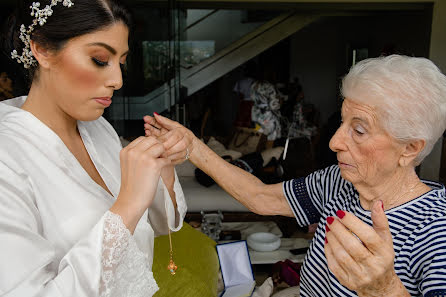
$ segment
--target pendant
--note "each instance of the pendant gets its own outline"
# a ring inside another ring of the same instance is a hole
[[[178,268],[175,264],[172,258],[171,258],[167,267],[168,270],[170,271],[171,275],[175,275],[176,273],[177,268]]]

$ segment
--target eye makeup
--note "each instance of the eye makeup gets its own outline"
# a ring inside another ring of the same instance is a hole
[[[94,63],[98,66],[100,67],[104,67],[109,65],[108,62],[105,62],[93,57],[91,58]]]

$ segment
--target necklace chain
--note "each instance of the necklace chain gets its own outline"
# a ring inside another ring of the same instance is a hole
[[[173,260],[173,247],[172,243],[171,234],[170,228],[168,222],[167,224],[168,230],[169,244],[170,248],[169,255],[169,264],[167,265],[167,269],[170,271],[171,275],[175,275],[178,268],[174,261]]]

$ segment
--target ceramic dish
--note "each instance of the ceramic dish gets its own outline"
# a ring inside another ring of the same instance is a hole
[[[247,238],[247,243],[250,248],[256,251],[265,252],[273,251],[279,248],[281,243],[281,242],[280,238],[276,235],[272,233],[264,232],[258,232],[256,233],[250,234]]]

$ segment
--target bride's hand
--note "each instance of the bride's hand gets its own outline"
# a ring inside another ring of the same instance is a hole
[[[187,160],[192,153],[196,137],[191,131],[180,124],[165,117],[155,114],[154,117],[148,116],[144,116],[144,127],[146,136],[155,136],[162,142],[166,151],[165,156],[171,160],[172,164],[179,164]]]

